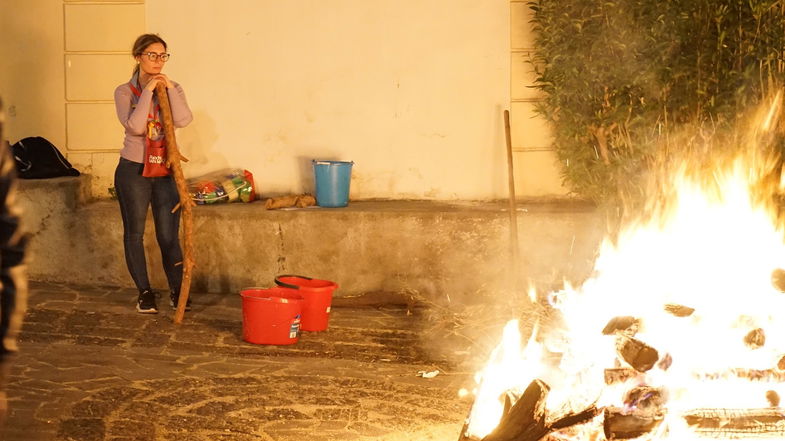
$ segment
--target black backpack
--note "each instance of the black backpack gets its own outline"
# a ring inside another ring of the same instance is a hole
[[[80,172],[72,167],[69,162],[52,143],[42,137],[27,137],[10,146],[14,157],[18,173],[18,177],[25,179],[32,179],[49,178],[65,176],[79,176]]]

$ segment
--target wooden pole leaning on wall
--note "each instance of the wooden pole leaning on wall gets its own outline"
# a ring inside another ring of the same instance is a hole
[[[192,269],[194,265],[193,250],[193,226],[192,209],[195,205],[188,191],[181,165],[181,161],[185,162],[189,160],[180,154],[176,142],[175,131],[171,109],[165,84],[160,83],[155,87],[159,103],[164,131],[167,142],[166,155],[166,165],[171,171],[174,177],[179,197],[180,203],[172,209],[173,214],[177,209],[181,209],[181,216],[183,248],[183,275],[178,303],[174,317],[174,323],[178,324],[182,323],[188,298],[189,298],[192,273]]]
[[[509,110],[504,110],[504,119],[506,147],[508,170],[509,202],[510,244],[512,263],[512,272],[511,276],[513,280],[512,284],[514,289],[518,290],[520,279],[519,275],[520,267],[519,244],[517,222],[517,211],[515,190],[512,147],[511,138],[510,113]]]

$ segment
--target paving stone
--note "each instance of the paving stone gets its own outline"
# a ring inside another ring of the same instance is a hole
[[[154,439],[156,434],[155,426],[148,424],[140,423],[139,421],[127,420],[114,420],[108,425],[107,435],[111,437],[124,437],[138,440],[145,439]]]
[[[428,380],[416,376],[417,371],[453,367],[438,353],[422,345],[422,317],[406,315],[405,309],[334,308],[327,332],[303,333],[298,344],[283,346],[255,345],[242,341],[242,316],[239,296],[229,294],[200,297],[204,302],[186,315],[183,325],[173,325],[168,309],[152,317],[133,312],[134,290],[63,286],[56,284],[33,284],[34,294],[22,335],[23,343],[8,388],[10,410],[6,426],[0,433],[2,441],[58,441],[63,440],[100,441],[238,441],[331,440],[335,441],[392,440],[438,440],[436,428],[455,439],[470,404],[457,398],[457,389],[471,385],[471,373],[444,375]]]
[[[58,437],[65,440],[84,441],[103,441],[105,437],[105,424],[103,420],[95,418],[79,418],[77,419],[68,419],[63,421],[60,425],[58,433]]]

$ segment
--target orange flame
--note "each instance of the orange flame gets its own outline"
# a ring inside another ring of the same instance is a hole
[[[777,365],[785,353],[785,295],[772,285],[772,271],[785,267],[783,233],[776,223],[776,207],[754,196],[753,188],[763,178],[777,172],[777,184],[784,189],[785,177],[778,169],[782,163],[776,155],[763,155],[762,136],[774,130],[782,107],[782,96],[778,93],[760,119],[755,136],[750,137],[747,152],[710,176],[696,176],[686,162],[673,174],[664,194],[674,194],[666,209],[654,210],[651,218],[627,226],[614,241],[603,242],[593,276],[578,289],[568,287],[551,295],[552,306],[560,311],[567,327],[536,341],[536,330],[523,349],[517,321],[506,325],[500,346],[495,349],[487,366],[476,378],[479,385],[466,434],[479,439],[492,432],[502,415],[501,397],[507,391],[522,391],[533,379],[540,378],[552,387],[546,407],[556,414],[590,405],[623,407],[623,394],[634,386],[643,384],[667,391],[667,420],[660,430],[648,435],[650,439],[695,439],[699,437],[681,416],[698,408],[770,408],[767,392],[785,393]],[[672,362],[663,363],[620,384],[605,385],[605,369],[628,365],[617,353],[616,336],[603,334],[603,329],[613,317],[632,316],[640,323],[634,338],[656,349],[662,362],[666,354]],[[557,368],[544,369],[543,346],[562,355]],[[682,305],[695,311],[689,316],[676,316],[664,308],[667,304]],[[740,370],[758,370],[771,373],[753,381],[735,375]],[[748,334],[762,330],[763,344],[749,344]],[[584,429],[595,435],[603,431],[596,424]]]

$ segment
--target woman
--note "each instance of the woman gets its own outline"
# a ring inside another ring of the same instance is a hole
[[[157,99],[153,93],[158,83],[166,86],[175,127],[184,127],[192,121],[192,114],[186,101],[182,87],[160,72],[169,58],[166,42],[156,34],[144,34],[137,38],[133,46],[132,54],[137,63],[130,81],[122,84],[116,88],[114,96],[118,118],[125,129],[125,137],[114,179],[124,227],[124,247],[127,266],[139,293],[136,309],[140,313],[158,313],[156,295],[150,286],[147,272],[143,238],[148,207],[152,206],[157,241],[161,252],[164,269],[170,290],[170,305],[176,306],[183,274],[182,255],[178,236],[180,211],[171,212],[180,200],[171,174],[161,177],[142,177],[146,145],[164,139]]]

